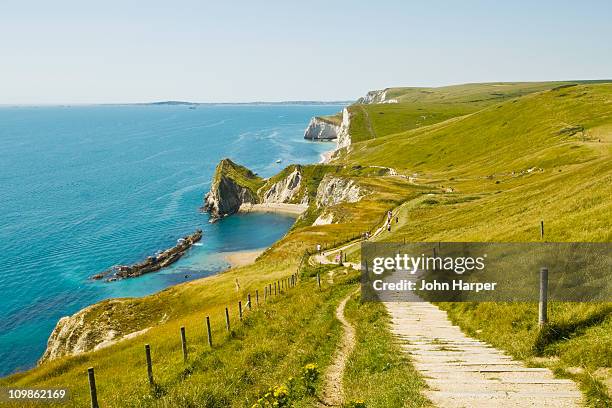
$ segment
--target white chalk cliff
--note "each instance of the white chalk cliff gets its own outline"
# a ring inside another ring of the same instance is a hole
[[[326,120],[319,117],[313,117],[310,121],[308,126],[305,131],[304,138],[315,141],[327,141],[336,139],[339,128],[340,127],[330,121]]]
[[[351,137],[349,132],[350,126],[350,113],[348,108],[344,108],[342,114],[342,120],[341,125],[337,133],[337,145],[336,149],[339,149],[351,146]]]
[[[318,187],[316,197],[316,204],[318,208],[333,206],[345,202],[353,203],[359,201],[368,192],[351,179],[347,178],[337,177],[330,175],[326,175],[321,181]]]
[[[300,194],[302,181],[302,174],[299,166],[296,166],[290,174],[270,186],[264,186],[259,193],[262,194],[262,203],[293,203],[300,198],[297,196]]]
[[[365,96],[358,99],[356,103],[361,104],[380,104],[399,103],[398,99],[387,99],[387,95],[388,89],[379,90],[369,91]]]

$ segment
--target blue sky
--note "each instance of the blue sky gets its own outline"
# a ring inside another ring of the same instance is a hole
[[[446,1],[246,1],[209,2],[205,1],[53,1],[3,0],[0,6],[0,104],[141,102],[172,99],[211,102],[354,99],[369,90],[393,86],[435,86],[468,82],[612,78],[612,2],[608,1]]]

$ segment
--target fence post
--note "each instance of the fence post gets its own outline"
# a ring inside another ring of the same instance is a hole
[[[225,310],[226,326],[228,333],[232,332],[231,331],[230,320],[228,308],[226,306]]]
[[[264,288],[264,302],[267,302],[267,292],[268,288],[267,284]]]
[[[152,361],[151,357],[150,346],[149,344],[145,344],[146,363],[147,365],[147,372],[148,380],[151,387],[152,385],[153,387],[154,383],[152,368]]]
[[[320,275],[321,274],[317,273],[317,283],[320,290],[321,287],[321,282]]]
[[[238,302],[239,312],[239,318],[241,322],[243,318],[242,305],[241,301]]]
[[[274,295],[277,295],[277,284],[278,283],[274,282]]]
[[[259,306],[259,298],[258,291],[256,288],[256,306]]]
[[[181,326],[180,331],[181,335],[182,353],[183,351],[184,362],[187,362],[188,358],[187,344],[186,340],[185,327],[183,326]]]
[[[209,316],[206,316],[207,335],[208,339],[208,343],[211,348],[213,347],[212,337],[210,321]]]
[[[247,305],[250,312],[252,310],[251,295],[249,292],[247,295]]]
[[[542,219],[540,222],[540,228],[541,240],[544,240],[544,222]]]
[[[90,391],[91,403],[91,408],[99,408],[97,397],[97,391],[96,387],[94,369],[93,367],[89,367],[87,371],[88,371],[88,375]]]
[[[540,327],[544,326],[547,322],[547,301],[548,279],[548,268],[544,267],[540,269],[540,282],[539,305],[539,315],[538,322]]]

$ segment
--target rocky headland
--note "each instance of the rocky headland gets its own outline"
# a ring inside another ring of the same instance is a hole
[[[106,278],[107,283],[120,279],[137,277],[149,273],[157,271],[172,264],[180,259],[189,248],[195,243],[201,240],[202,236],[202,230],[198,229],[194,233],[179,239],[176,245],[153,256],[149,256],[144,261],[131,265],[117,265],[106,271],[92,276],[91,278],[95,280],[100,280]]]

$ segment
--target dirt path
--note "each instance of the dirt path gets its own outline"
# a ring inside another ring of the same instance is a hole
[[[550,370],[543,368],[529,368],[486,343],[469,337],[462,333],[460,329],[449,321],[446,312],[428,302],[390,302],[385,304],[392,319],[392,331],[402,343],[402,348],[411,358],[415,367],[423,376],[429,387],[425,394],[436,406],[444,408],[480,407],[515,408],[555,407],[560,408],[580,406],[582,396],[575,383],[570,380],[555,378]]]
[[[325,374],[324,385],[321,397],[321,406],[341,406],[344,401],[344,394],[342,382],[347,361],[355,346],[355,329],[347,320],[344,315],[345,306],[349,299],[356,292],[352,292],[343,299],[339,304],[336,310],[336,317],[341,323],[343,327],[343,332],[339,347],[337,349],[332,363],[328,368]]]

